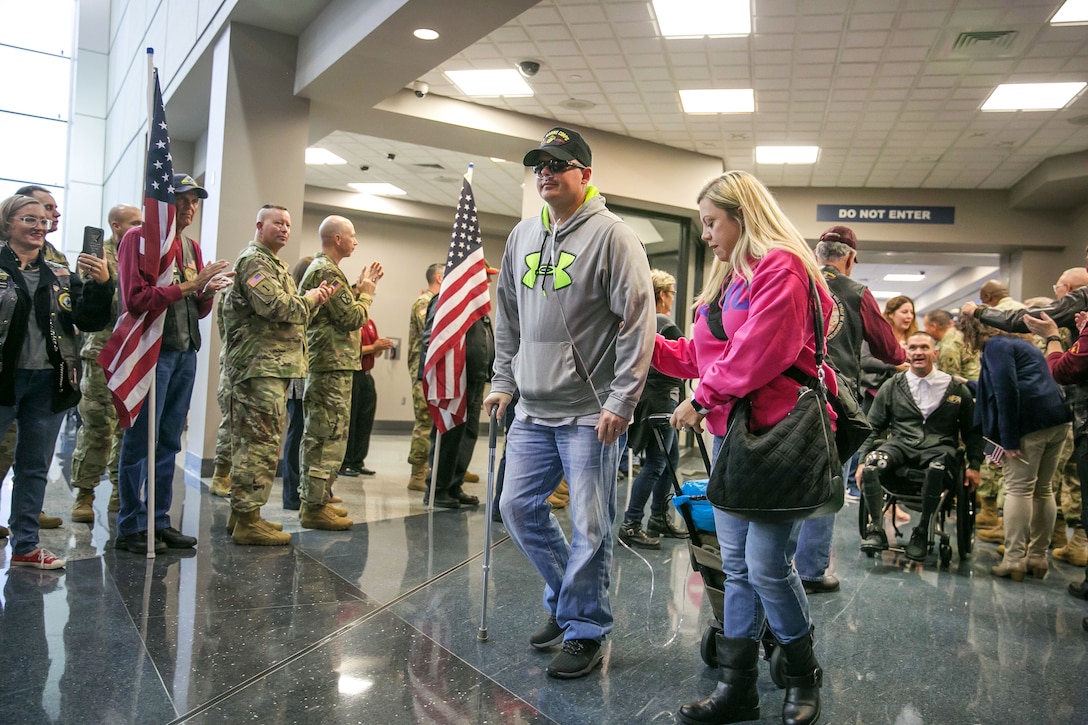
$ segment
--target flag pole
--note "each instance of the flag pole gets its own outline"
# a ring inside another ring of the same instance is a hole
[[[155,549],[155,510],[156,490],[155,472],[156,414],[156,369],[152,368],[150,375],[150,385],[145,404],[148,408],[147,413],[147,502],[145,509],[147,528],[147,559],[151,560],[156,558]],[[148,47],[147,52],[148,80],[147,97],[147,129],[145,147],[144,169],[147,169],[147,157],[154,114],[154,97],[155,71],[153,58],[154,54],[153,48]],[[151,243],[146,238],[144,244]]]

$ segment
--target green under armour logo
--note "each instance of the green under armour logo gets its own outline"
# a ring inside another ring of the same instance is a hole
[[[531,289],[534,285],[538,275],[553,275],[553,289],[558,290],[570,285],[572,280],[569,274],[565,271],[577,257],[567,252],[560,252],[558,264],[554,265],[540,265],[541,254],[537,252],[526,256],[525,261],[528,268],[522,279],[522,283]]]

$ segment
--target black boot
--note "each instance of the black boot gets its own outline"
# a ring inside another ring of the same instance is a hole
[[[689,534],[686,529],[683,523],[675,524],[671,521],[667,511],[663,509],[659,511],[656,510],[652,511],[647,524],[647,532],[652,536],[656,536],[668,538],[684,539],[689,538]]]
[[[779,644],[783,658],[782,667],[784,675],[785,693],[782,716],[783,725],[809,725],[818,721],[821,712],[819,691],[822,684],[822,671],[815,657],[813,650],[814,637],[811,632],[806,636],[787,644]]]
[[[862,488],[864,503],[869,515],[869,523],[867,531],[867,535],[862,544],[862,550],[876,552],[888,549],[887,537],[884,531],[883,510],[883,493],[880,483],[880,473],[878,464],[866,465],[862,472]]]
[[[750,721],[760,719],[759,696],[756,686],[758,674],[758,641],[742,638],[729,638],[719,633],[716,640],[716,652],[719,663],[719,683],[714,691],[708,698],[681,706],[678,716],[679,721],[687,725],[712,725]]]
[[[930,522],[937,510],[944,484],[946,471],[944,467],[931,466],[926,470],[926,474],[922,489],[922,509],[919,523],[912,532],[910,541],[905,551],[907,557],[915,561],[924,561],[928,553]]]

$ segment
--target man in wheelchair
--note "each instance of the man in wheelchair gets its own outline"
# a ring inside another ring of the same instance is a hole
[[[974,425],[974,401],[966,383],[934,368],[937,357],[936,340],[927,332],[916,332],[907,339],[908,370],[897,373],[882,385],[868,414],[873,431],[859,451],[863,498],[869,514],[869,523],[860,549],[869,554],[889,549],[888,539],[883,524],[883,485],[902,475],[903,469],[923,469],[924,478],[921,488],[921,517],[905,550],[906,557],[923,562],[928,554],[928,523],[937,511],[942,492],[951,477],[958,472],[957,450],[961,444],[965,447],[968,466],[966,480],[970,491],[977,487],[983,454],[982,431]]]

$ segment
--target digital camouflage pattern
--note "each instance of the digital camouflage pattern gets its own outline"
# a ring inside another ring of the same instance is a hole
[[[116,487],[118,480],[118,468],[120,448],[123,431],[118,424],[118,415],[102,368],[97,363],[84,358],[83,363],[83,376],[80,382],[81,399],[78,404],[78,410],[82,423],[77,432],[76,445],[72,458],[71,485],[77,488],[92,489],[98,486],[102,474],[109,470],[109,481]]]
[[[412,433],[408,463],[415,465],[426,464],[430,443],[429,439],[433,423],[423,392],[422,383],[418,378],[422,343],[427,308],[435,293],[427,289],[412,305],[409,325],[407,363],[412,384],[413,404],[415,419]]]
[[[231,505],[236,512],[244,513],[258,509],[267,503],[273,483],[279,454],[281,434],[286,416],[286,397],[289,380],[275,377],[251,377],[233,384],[230,393],[230,416],[233,421],[244,421],[243,425],[233,425],[231,429]]]
[[[80,382],[81,399],[77,407],[82,423],[78,431],[72,462],[72,486],[80,488],[95,488],[103,473],[108,470],[110,482],[117,486],[120,444],[123,433],[118,424],[118,417],[106,379],[97,358],[111,335],[119,310],[119,285],[114,290],[113,314],[108,325],[101,331],[84,334],[84,342],[81,349],[83,376]],[[104,254],[112,280],[118,280],[117,255],[117,240],[112,236],[103,243]]]
[[[1071,426],[1067,432],[1066,441],[1058,460],[1053,481],[1056,501],[1058,505],[1059,512],[1063,514],[1066,524],[1070,526],[1081,526],[1082,508],[1081,485],[1074,456],[1074,438]]]
[[[226,351],[226,362],[231,385],[252,378],[302,378],[307,374],[306,327],[313,315],[313,307],[310,301],[300,295],[286,265],[263,245],[252,241],[240,254],[235,264],[236,275],[223,304],[222,312]]]
[[[319,252],[311,263],[304,276],[300,286],[302,293],[318,287],[324,282],[334,289],[326,303],[320,308],[309,325],[307,332],[309,371],[313,372],[352,371],[361,369],[360,328],[368,322],[372,297],[366,293],[356,297],[344,274],[337,264],[323,252]]]
[[[962,333],[954,327],[950,327],[938,345],[938,351],[937,368],[943,372],[977,382],[980,374],[980,358],[978,352],[969,352],[966,347]]]
[[[231,465],[230,378],[226,353],[226,335],[223,314],[225,295],[220,295],[217,301],[216,325],[220,336],[221,344],[218,361],[220,369],[216,397],[221,416],[217,429],[214,457],[214,465],[218,471],[228,471]]]
[[[304,430],[301,446],[301,462],[300,499],[303,506],[318,507],[324,504],[325,492],[334,481],[345,455],[350,424],[350,407],[353,375],[352,371],[334,371],[330,372],[310,372],[303,396]]]

